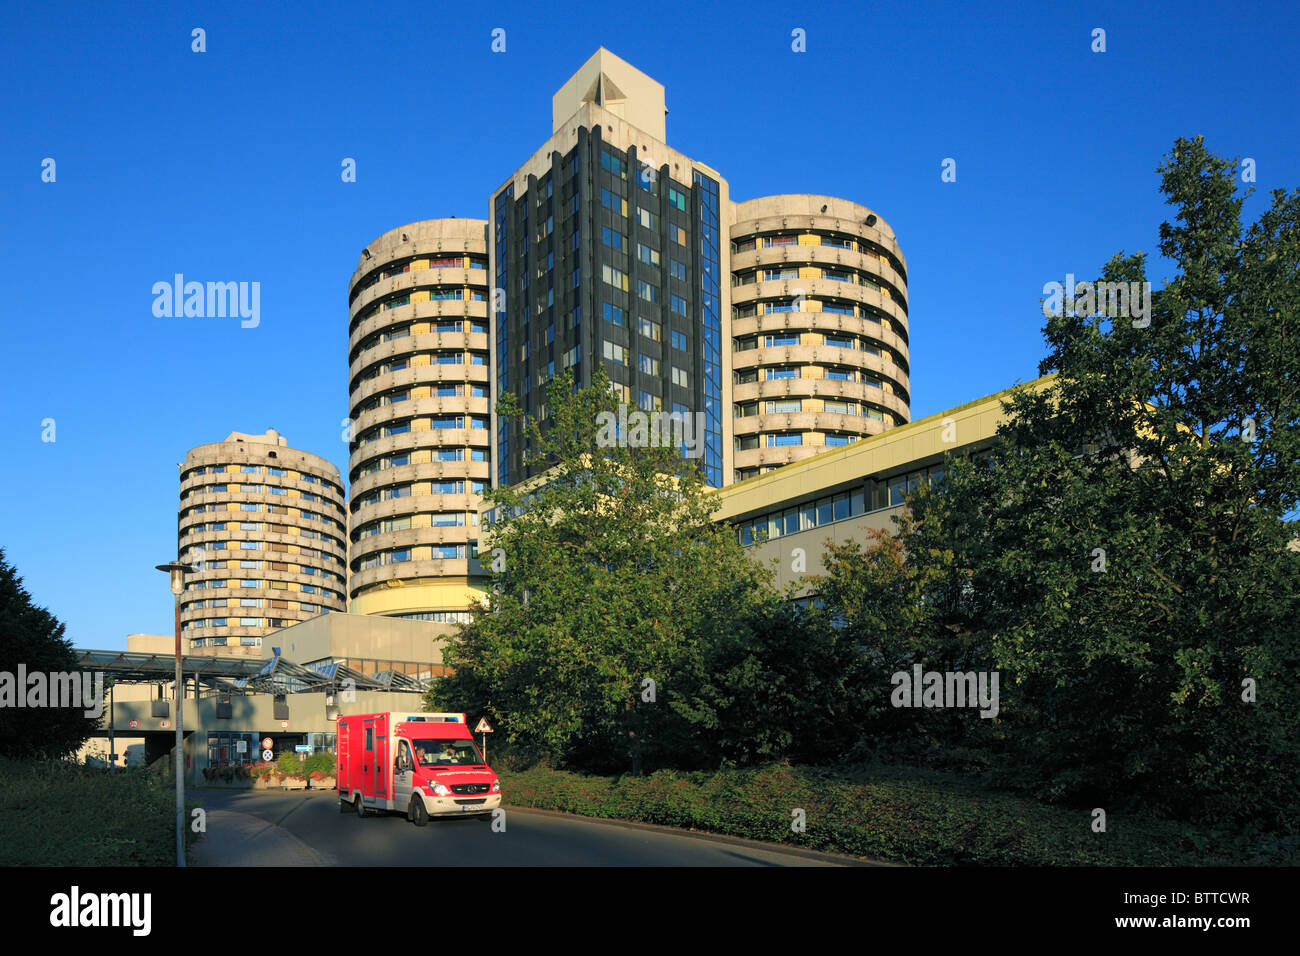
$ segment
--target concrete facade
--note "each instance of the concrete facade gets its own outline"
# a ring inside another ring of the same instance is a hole
[[[867,207],[832,197],[795,195],[767,197],[733,204],[731,279],[734,477],[739,481],[910,421],[909,359],[905,261],[890,226]]]
[[[719,507],[713,518],[732,524],[752,559],[775,569],[778,587],[798,586],[805,597],[816,595],[815,577],[824,573],[825,543],[865,542],[868,530],[894,530],[893,518],[902,511],[903,496],[923,481],[941,476],[945,454],[977,455],[990,446],[1004,418],[1001,403],[1011,390],[1006,390],[883,432],[848,445],[728,486],[719,492]],[[1026,383],[1026,388],[1041,388],[1053,379],[1051,375]]]
[[[145,738],[131,734],[127,727],[125,733],[117,735],[111,740],[107,737],[93,737],[76,753],[76,760],[94,766],[143,766],[145,762]],[[120,683],[112,688],[112,707],[119,703],[134,705],[160,699],[170,699],[174,682],[161,683]],[[174,635],[130,634],[126,640],[128,652],[174,654]]]
[[[222,658],[185,657],[184,745],[188,780],[199,783],[205,766],[261,761],[262,740],[270,737],[274,754],[305,744],[315,752],[331,752],[338,715],[423,709],[422,694],[357,687],[345,693],[337,688],[304,691],[294,685],[295,677],[275,678],[275,693],[211,681]],[[279,648],[281,660],[322,672],[323,665],[344,665],[370,678],[389,670],[419,680],[443,676],[442,648],[452,626],[419,621],[331,612],[279,631],[259,649],[268,666]],[[107,764],[110,746],[117,755],[116,766],[153,764],[174,747],[175,682],[161,675],[159,681],[115,682],[99,731],[78,754],[92,764]],[[175,638],[161,635],[130,635],[127,651],[171,656]],[[154,701],[165,700],[168,706],[155,714]],[[199,697],[192,695],[206,672]]]
[[[418,679],[443,676],[442,647],[455,629],[454,625],[365,614],[326,614],[278,632],[274,641],[264,642],[263,658],[271,658],[274,647],[278,647],[286,659],[306,665],[329,661],[344,664],[366,675],[393,669]]]
[[[720,488],[909,422],[911,401],[906,261],[889,223],[864,205],[833,197],[793,193],[733,203],[728,182],[717,170],[667,144],[665,86],[601,47],[554,92],[550,137],[492,192],[486,220],[445,219],[414,223],[385,233],[367,246],[349,285],[349,392],[353,421],[348,608],[357,613],[420,617],[444,623],[467,620],[488,580],[477,561],[479,492],[530,479],[522,426],[497,417],[496,400],[513,393],[529,418],[547,423],[547,385],[567,369],[581,387],[602,367],[628,410],[685,414],[703,426],[702,466],[706,482]],[[435,419],[464,419],[467,429],[430,430]],[[466,268],[432,267],[430,262],[463,257]],[[467,332],[436,330],[446,322],[464,322]],[[466,460],[434,460],[460,448]],[[464,356],[461,364],[434,364],[452,354]],[[487,270],[468,268],[486,256]]]
[[[338,469],[324,458],[291,448],[273,429],[260,436],[233,432],[223,441],[192,448],[181,467],[177,549],[181,561],[197,568],[186,576],[180,614],[185,653],[260,656],[261,639],[272,631],[329,610],[343,610],[346,581],[346,516],[342,483]]]
[[[353,430],[350,448],[349,607],[360,613],[407,616],[444,623],[468,619],[468,608],[478,601],[480,573],[473,553],[480,496],[490,480],[490,367],[486,221],[451,218],[412,223],[382,234],[365,248],[349,286],[349,404]]]

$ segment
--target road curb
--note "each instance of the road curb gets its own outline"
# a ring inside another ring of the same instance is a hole
[[[508,804],[503,807],[507,812],[529,813],[554,817],[574,819],[628,829],[636,829],[665,834],[673,834],[710,842],[719,842],[751,849],[785,853],[807,859],[825,862],[830,861],[842,866],[906,868],[906,864],[857,858],[846,855],[716,833],[634,821],[589,816],[572,812],[530,807],[514,806]]]

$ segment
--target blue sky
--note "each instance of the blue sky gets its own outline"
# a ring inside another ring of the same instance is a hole
[[[868,205],[894,227],[910,267],[912,412],[917,419],[1036,376],[1043,350],[1038,300],[1045,282],[1092,277],[1115,251],[1154,250],[1164,208],[1155,171],[1176,137],[1203,134],[1211,151],[1256,160],[1258,181],[1246,218],[1257,216],[1270,189],[1300,186],[1300,83],[1294,63],[1300,15],[1294,2],[1247,4],[818,4],[587,4],[246,3],[26,5],[9,10],[0,44],[4,136],[0,138],[0,319],[4,324],[0,442],[0,542],[36,600],[65,621],[78,647],[123,648],[127,632],[171,633],[171,597],[154,565],[175,556],[177,465],[190,447],[239,431],[279,430],[291,444],[346,466],[346,286],[362,247],[381,232],[416,220],[453,215],[486,218],[489,193],[550,135],[550,95],[601,44],[666,85],[669,143],[725,175],[734,200],[792,191],[837,195]],[[154,318],[151,286],[181,272],[191,279],[261,282],[261,324],[244,330],[237,319]],[[342,158],[357,160],[357,183],[341,182]],[[506,29],[506,53],[490,52],[491,30]],[[941,161],[957,159],[957,182],[941,182]],[[207,52],[191,52],[192,28],[206,30]],[[807,53],[791,51],[792,29],[806,30]],[[41,182],[43,158],[56,160],[56,182]],[[1106,30],[1106,53],[1090,50],[1096,27]],[[55,442],[41,441],[45,418],[55,419]],[[1150,277],[1158,287],[1170,268],[1157,261]]]

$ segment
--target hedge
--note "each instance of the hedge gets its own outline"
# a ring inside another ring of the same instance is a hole
[[[1115,810],[1107,815],[1105,832],[1094,832],[1092,810],[1063,808],[973,786],[957,778],[930,771],[893,768],[828,769],[770,765],[762,768],[701,773],[661,771],[642,777],[591,777],[541,766],[522,771],[499,771],[505,802],[510,806],[557,810],[593,817],[645,822],[754,839],[863,858],[914,865],[1039,865],[1150,866],[1294,864],[1300,861],[1296,838],[1253,834],[1226,834]],[[805,832],[794,831],[795,810],[805,811]]]

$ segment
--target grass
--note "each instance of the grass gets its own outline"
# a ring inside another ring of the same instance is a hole
[[[109,769],[83,766],[72,762],[0,759],[0,866],[175,866],[175,797],[169,778],[140,769]],[[187,848],[195,838],[186,820]]]

